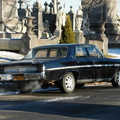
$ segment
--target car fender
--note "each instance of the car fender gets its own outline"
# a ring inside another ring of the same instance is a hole
[[[60,80],[64,77],[65,74],[69,72],[73,73],[74,77],[75,77],[75,81],[77,81],[79,73],[79,71],[77,70],[68,70],[60,77],[59,81]]]

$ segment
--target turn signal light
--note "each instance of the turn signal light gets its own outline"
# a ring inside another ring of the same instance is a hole
[[[14,79],[15,81],[20,80],[24,80],[24,76],[22,75],[18,75],[20,76],[14,76]]]

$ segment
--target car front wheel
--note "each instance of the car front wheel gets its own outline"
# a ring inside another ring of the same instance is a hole
[[[60,89],[62,93],[72,93],[74,91],[75,87],[75,80],[74,76],[71,72],[67,72],[69,73],[66,73],[62,79],[60,81]]]
[[[115,75],[112,81],[111,82],[114,88],[115,87],[119,87],[120,85],[120,70],[118,70]]]

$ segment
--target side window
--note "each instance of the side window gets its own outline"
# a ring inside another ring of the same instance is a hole
[[[61,55],[62,57],[66,57],[67,53],[67,48],[65,47],[61,48],[60,47]]]
[[[47,51],[49,50],[45,49],[42,49],[40,50],[36,53],[35,58],[42,58],[47,57]]]
[[[90,57],[94,57],[101,58],[102,56],[100,52],[94,47],[87,47],[87,51],[88,51]]]
[[[59,54],[58,49],[51,49],[49,57],[59,57],[60,56],[60,52]]]
[[[85,48],[84,48],[80,46],[76,46],[76,52],[75,56],[76,54],[76,58],[82,58],[87,56],[87,54]]]

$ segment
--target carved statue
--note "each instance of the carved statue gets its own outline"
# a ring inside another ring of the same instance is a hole
[[[44,30],[45,32],[49,32],[49,21],[47,19],[44,23]]]
[[[59,7],[59,8],[56,18],[56,30],[61,30],[62,20],[62,7]]]
[[[86,14],[84,15],[83,26],[83,32],[85,33],[89,33],[90,31],[90,22],[88,16],[88,14]]]
[[[81,31],[81,27],[83,18],[83,15],[82,6],[79,6],[79,9],[76,14],[76,30]]]

